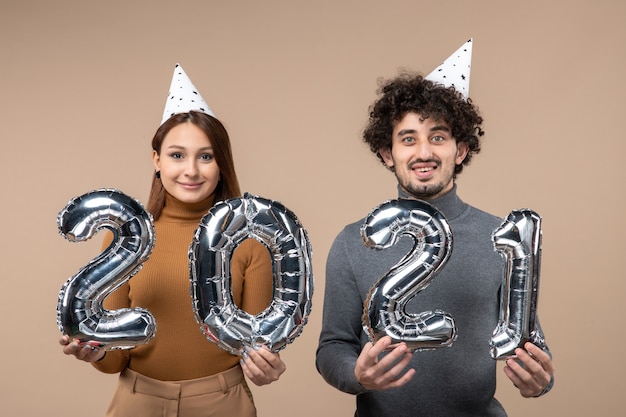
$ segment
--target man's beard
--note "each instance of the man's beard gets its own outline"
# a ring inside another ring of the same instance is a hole
[[[396,173],[396,177],[401,186],[408,194],[417,199],[427,200],[437,195],[443,191],[445,187],[444,183],[441,182],[432,184],[416,185],[409,183],[404,185]]]

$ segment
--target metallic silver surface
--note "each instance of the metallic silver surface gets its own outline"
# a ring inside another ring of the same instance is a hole
[[[294,214],[280,203],[246,193],[242,198],[235,198],[216,203],[201,222],[189,250],[191,290],[194,313],[202,331],[208,339],[233,355],[242,355],[246,350],[265,345],[275,352],[282,349],[299,335],[307,321],[310,312],[313,293],[313,280],[310,243],[307,233]],[[248,238],[253,238],[264,244],[269,250],[273,265],[273,298],[268,308],[254,316],[238,308],[233,301],[230,270],[232,254],[238,245]]]
[[[410,314],[405,311],[405,306],[416,294],[425,289],[448,260],[452,249],[452,236],[450,228],[443,214],[431,205],[423,201],[405,199],[389,200],[378,206],[369,215],[360,229],[365,245],[377,249],[385,249],[395,244],[400,236],[404,234],[411,236],[415,242],[411,251],[378,280],[371,290],[364,304],[363,327],[372,342],[376,341],[384,336],[390,336],[393,343],[404,342],[410,350],[430,349],[450,346],[456,337],[456,329],[454,319],[443,311],[428,311],[417,314]]]
[[[545,347],[545,339],[538,325],[536,315],[538,296],[541,258],[541,216],[529,209],[513,210],[498,228],[491,234],[495,249],[507,260],[507,270],[502,281],[499,321],[489,342],[491,357],[500,361],[514,356],[514,350],[529,341],[542,348]]]
[[[150,256],[155,240],[152,216],[143,207],[138,201],[115,189],[99,189],[70,200],[66,207],[59,212],[57,219],[59,233],[71,242],[78,242],[88,240],[105,227],[114,233],[113,242],[104,251],[82,268],[62,286],[59,295],[57,309],[57,324],[62,333],[85,342],[90,341],[99,342],[104,349],[125,349],[146,343],[154,336],[156,329],[154,318],[147,310],[139,308],[130,308],[108,311],[103,308],[102,303],[106,296],[127,281],[141,269],[142,265]]]

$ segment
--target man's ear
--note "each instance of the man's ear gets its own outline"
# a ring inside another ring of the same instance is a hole
[[[392,156],[391,149],[389,148],[380,148],[378,152],[387,167],[387,168],[392,169],[394,168],[394,162]]]
[[[461,142],[457,142],[457,154],[455,162],[456,162],[456,165],[460,165],[463,162],[469,151],[469,145],[467,142],[463,141]]]

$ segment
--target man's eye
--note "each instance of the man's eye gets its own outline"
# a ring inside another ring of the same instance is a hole
[[[410,143],[414,142],[414,138],[412,137],[406,137],[402,139],[402,142],[409,143]]]
[[[433,142],[441,142],[445,140],[446,139],[442,136],[433,136],[432,139]]]

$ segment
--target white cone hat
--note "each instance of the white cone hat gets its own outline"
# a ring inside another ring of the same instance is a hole
[[[451,55],[439,66],[428,75],[425,78],[436,83],[440,83],[447,87],[453,86],[459,92],[467,99],[469,95],[469,87],[472,52],[472,39],[470,39],[465,43]]]
[[[188,112],[192,110],[203,112],[214,117],[216,116],[202,97],[185,72],[180,64],[176,64],[169,91],[168,96],[162,118],[161,125],[175,114]]]

